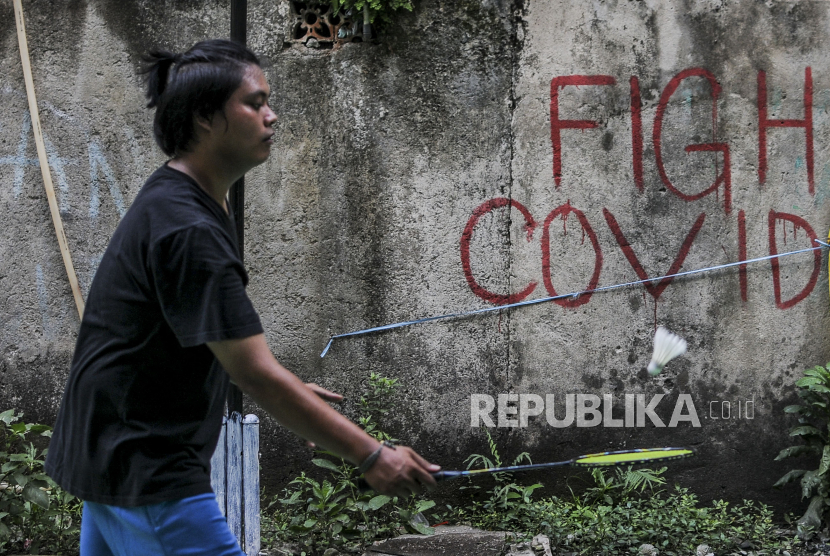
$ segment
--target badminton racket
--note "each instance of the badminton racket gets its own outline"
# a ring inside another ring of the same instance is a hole
[[[564,461],[534,464],[529,464],[492,468],[481,469],[441,471],[431,474],[436,481],[442,481],[465,477],[474,477],[506,472],[510,473],[544,469],[563,466],[590,467],[600,467],[624,465],[631,465],[682,459],[693,456],[694,452],[691,448],[677,447],[664,447],[660,448],[638,449],[611,451],[583,455]],[[363,490],[370,490],[369,484],[362,477],[358,482],[358,489]]]

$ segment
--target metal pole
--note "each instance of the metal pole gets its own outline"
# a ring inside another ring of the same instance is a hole
[[[244,175],[233,184],[229,192],[230,207],[236,223],[237,237],[241,260],[244,264]],[[247,0],[231,0],[230,12],[230,39],[245,45],[247,38]],[[227,402],[229,415],[234,412],[243,413],[243,399],[241,390],[231,383],[228,395]]]

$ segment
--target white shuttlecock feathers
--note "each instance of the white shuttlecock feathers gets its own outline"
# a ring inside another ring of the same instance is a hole
[[[685,353],[687,349],[687,343],[684,339],[661,326],[656,330],[654,341],[654,351],[650,362],[647,369],[652,376],[656,376],[670,360]]]

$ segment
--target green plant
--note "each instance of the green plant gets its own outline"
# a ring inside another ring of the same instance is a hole
[[[378,428],[379,421],[386,417],[389,412],[390,399],[392,400],[396,390],[399,386],[398,379],[391,379],[372,372],[369,377],[369,383],[367,391],[360,399],[358,403],[358,409],[360,413],[357,420],[359,425],[369,434],[378,440],[396,442],[393,438]]]
[[[695,554],[698,546],[705,544],[716,554],[726,554],[748,544],[756,549],[791,548],[792,542],[778,538],[773,520],[773,512],[769,507],[746,501],[741,505],[731,506],[725,501],[714,501],[710,507],[701,506],[696,496],[684,488],[676,487],[672,493],[657,489],[666,482],[661,476],[665,470],[616,470],[616,477],[609,477],[603,469],[595,469],[589,474],[594,484],[569,500],[553,497],[536,500],[526,499],[517,500],[513,519],[506,521],[501,512],[492,510],[481,504],[468,504],[454,512],[453,517],[484,529],[496,528],[514,531],[519,539],[539,534],[547,535],[552,546],[565,553],[619,555],[636,553],[642,544],[652,544],[663,556]]]
[[[277,525],[277,537],[296,545],[306,554],[319,554],[330,548],[357,552],[376,539],[392,537],[404,532],[429,534],[433,531],[421,520],[415,518],[421,513],[434,507],[435,503],[427,500],[400,500],[396,497],[356,491],[354,478],[350,476],[351,470],[340,469],[333,474],[334,480],[316,481],[304,473],[290,483],[296,488],[286,490],[287,497],[274,500],[273,504],[278,502],[285,508],[272,516]]]
[[[658,470],[642,469],[636,470],[630,466],[626,468],[618,467],[614,468],[616,477],[606,477],[604,470],[600,468],[591,468],[591,475],[595,486],[586,488],[582,496],[583,500],[587,503],[599,503],[612,504],[627,500],[635,493],[642,494],[647,488],[651,493],[655,492],[655,487],[665,485],[665,480],[660,476],[668,469],[664,467]]]
[[[38,448],[29,435],[51,438],[51,428],[45,425],[20,422],[22,415],[11,409],[0,413],[0,498],[0,552],[11,550],[30,553],[69,553],[77,549],[79,542],[79,527],[81,511],[81,502],[73,496],[59,488],[42,470],[47,448]]]
[[[492,529],[517,530],[527,523],[533,507],[532,496],[534,491],[544,486],[540,483],[524,486],[513,481],[513,474],[507,473],[493,473],[494,485],[487,494],[484,500],[473,499],[465,506],[456,509],[455,518],[461,521],[471,521],[477,526]],[[489,432],[485,429],[490,457],[480,454],[472,454],[465,461],[468,470],[475,467],[484,468],[502,467],[503,463],[496,444]],[[524,463],[532,463],[529,453],[523,452],[514,458],[510,465],[518,465]],[[481,486],[471,481],[467,485],[460,488],[474,495],[483,490]]]
[[[357,485],[358,476],[355,467],[330,452],[318,451],[319,457],[312,460],[313,465],[328,471],[328,479],[317,480],[303,473],[292,481],[282,497],[276,497],[267,505],[264,517],[267,532],[266,544],[277,540],[295,545],[302,554],[321,554],[329,549],[358,551],[376,539],[392,537],[402,532],[429,534],[433,533],[422,514],[436,506],[433,501],[414,498],[404,499],[360,491]],[[379,440],[394,440],[386,433],[380,430],[378,420],[387,415],[395,391],[398,387],[397,380],[371,373],[367,391],[358,402],[358,423],[368,433]]]
[[[413,10],[413,0],[330,0],[332,6],[335,12],[351,10],[355,13],[363,13],[364,23],[373,23],[378,15],[385,21],[390,21],[390,14],[399,9]]]
[[[755,548],[785,548],[792,544],[778,538],[772,519],[772,509],[746,500],[742,505],[732,506],[723,501],[715,501],[711,507],[701,507],[695,495],[678,486],[671,492],[664,491],[666,467],[657,470],[628,468],[614,468],[613,474],[602,468],[593,468],[588,476],[589,484],[577,494],[571,488],[571,501],[555,497],[535,499],[530,495],[541,485],[523,486],[514,482],[509,474],[497,474],[494,486],[486,491],[484,500],[473,500],[452,511],[451,519],[483,528],[513,531],[517,537],[525,539],[538,534],[545,534],[559,551],[582,554],[635,554],[642,544],[653,544],[663,555],[680,555],[695,554],[698,546],[705,544],[716,554],[726,553],[748,543]],[[488,434],[489,456],[476,454],[467,459],[471,465],[487,467],[501,466],[502,461],[492,437]],[[514,463],[531,460],[527,453],[518,455]],[[482,487],[472,485],[464,487],[474,493],[481,493]]]
[[[830,362],[827,367],[818,366],[804,371],[804,376],[796,382],[797,392],[803,403],[785,407],[785,413],[797,415],[799,424],[790,429],[790,436],[802,438],[804,444],[787,447],[778,454],[774,461],[779,461],[786,458],[805,455],[820,455],[819,467],[813,470],[799,469],[791,470],[773,485],[779,487],[799,479],[803,498],[810,498],[809,506],[804,515],[797,521],[798,533],[802,539],[809,539],[821,528],[827,507],[830,503],[830,440],[827,433],[830,429]]]
[[[750,545],[756,549],[771,549],[785,546],[777,536],[770,508],[747,501],[740,505],[730,506],[726,501],[714,501],[710,507],[701,506],[696,496],[678,485],[672,492],[635,489],[609,503],[602,497],[599,501],[589,493],[567,502],[553,497],[541,503],[537,511],[539,523],[538,530],[547,534],[552,543],[564,550],[582,553],[629,554],[643,544],[652,544],[664,555],[695,554],[698,546],[705,544],[716,554],[728,553],[742,545]],[[591,474],[597,481],[596,487],[604,489],[608,480],[603,471]]]
[[[285,553],[307,556],[338,552],[357,552],[374,540],[396,535],[401,532],[430,532],[418,515],[429,510],[435,520],[463,523],[490,530],[512,531],[519,538],[526,539],[538,534],[546,534],[559,553],[623,555],[637,553],[640,546],[647,543],[655,546],[664,556],[695,554],[701,544],[716,554],[736,553],[749,547],[757,554],[776,553],[791,549],[801,541],[779,536],[770,507],[749,501],[735,506],[721,500],[704,507],[688,489],[677,486],[671,491],[664,490],[666,467],[658,470],[628,468],[594,469],[587,476],[589,484],[578,493],[571,489],[571,499],[536,498],[540,483],[525,486],[516,482],[510,473],[496,473],[488,487],[482,478],[460,487],[467,500],[438,516],[434,502],[429,500],[402,500],[356,490],[354,466],[324,453],[313,464],[328,471],[328,479],[318,480],[303,474],[293,481],[283,497],[274,499],[262,518],[266,546],[276,538],[290,544]],[[397,382],[372,374],[367,392],[358,405],[361,415],[359,422],[377,438],[381,438],[377,419],[387,414]],[[487,433],[489,455],[474,454],[466,460],[467,468],[504,466],[493,436]],[[527,452],[517,455],[511,463],[531,462]]]

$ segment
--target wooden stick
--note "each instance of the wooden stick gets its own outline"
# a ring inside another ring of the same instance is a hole
[[[18,38],[30,113],[40,166],[51,214],[62,256],[73,294],[79,317],[83,317],[84,303],[70,254],[56,198],[44,144],[35,94],[25,29],[21,0],[14,0],[14,6]]]

